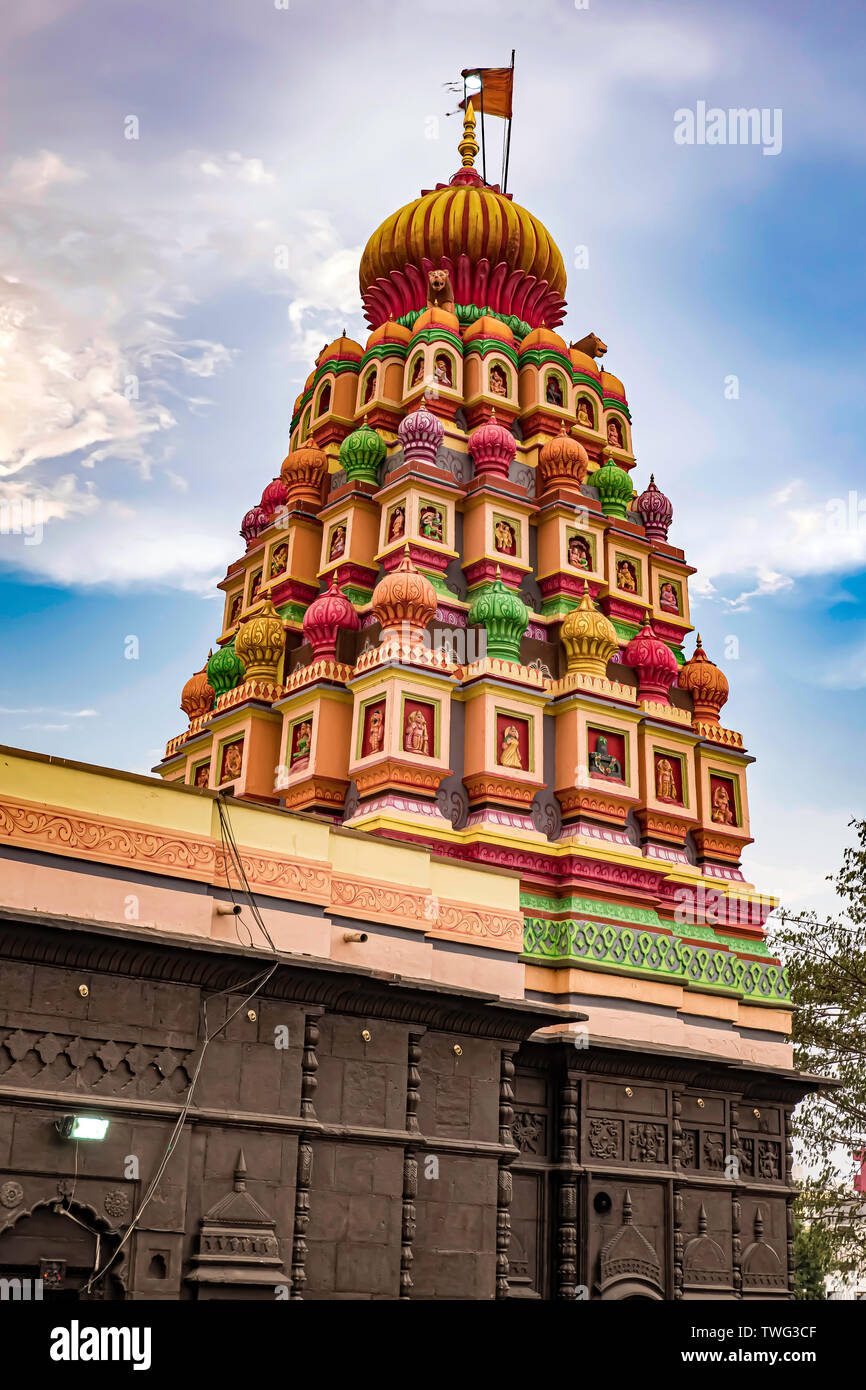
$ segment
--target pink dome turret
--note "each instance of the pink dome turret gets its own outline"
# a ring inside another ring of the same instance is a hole
[[[438,449],[444,435],[444,427],[441,421],[423,404],[403,418],[397,431],[405,462],[435,464]]]
[[[672,504],[665,494],[655,485],[652,473],[648,487],[637,499],[636,508],[643,518],[647,539],[666,541],[673,514]]]
[[[240,533],[248,546],[267,525],[268,517],[260,505],[256,505],[246,513],[241,524]]]
[[[279,477],[275,477],[265,488],[261,498],[260,506],[269,522],[277,510],[286,505],[287,495],[286,485]]]
[[[668,692],[678,675],[678,663],[673,653],[666,643],[654,633],[649,612],[644,625],[628,644],[623,654],[623,663],[635,669],[638,677],[638,698],[655,700],[665,704],[670,704]]]
[[[312,602],[303,619],[303,635],[312,646],[314,658],[334,657],[338,636],[341,631],[358,631],[360,623],[353,603],[340,591],[337,571],[331,575],[330,588]]]
[[[468,438],[468,448],[475,464],[476,474],[507,477],[510,464],[516,454],[516,440],[510,429],[497,421],[494,410],[491,414],[491,419],[477,428]]]

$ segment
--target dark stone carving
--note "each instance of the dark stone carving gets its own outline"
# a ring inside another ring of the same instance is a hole
[[[632,1162],[651,1163],[663,1163],[666,1159],[666,1135],[664,1126],[650,1123],[636,1123],[629,1126],[629,1157]]]
[[[617,1119],[592,1117],[589,1122],[588,1146],[591,1154],[594,1158],[605,1159],[618,1159],[622,1157],[622,1124]]]
[[[601,1248],[599,1271],[599,1292],[602,1298],[616,1296],[616,1286],[626,1284],[630,1287],[634,1283],[650,1285],[656,1298],[661,1298],[662,1282],[661,1262],[652,1245],[633,1223],[633,1210],[630,1192],[626,1190],[623,1200],[621,1229]]]
[[[160,1091],[174,1095],[188,1088],[192,1076],[186,1065],[192,1051],[113,1041],[19,1029],[7,1034],[0,1044],[0,1075],[6,1074],[11,1083],[19,1076],[31,1085],[40,1083],[98,1090],[106,1094],[128,1093],[138,1096],[148,1096]]]
[[[544,1153],[546,1148],[546,1117],[536,1112],[526,1111],[521,1111],[516,1113],[512,1130],[514,1141],[521,1153],[540,1154]]]
[[[724,1170],[725,1150],[725,1133],[713,1132],[705,1132],[703,1139],[702,1154],[704,1166],[713,1171],[720,1171]]]
[[[742,1282],[744,1290],[767,1289],[786,1290],[788,1283],[788,1276],[777,1253],[763,1238],[764,1222],[762,1207],[757,1206],[754,1218],[754,1240],[744,1251],[742,1259]]]
[[[758,1177],[774,1181],[780,1180],[780,1152],[779,1145],[770,1141],[761,1140],[758,1144]]]
[[[698,1217],[697,1234],[685,1247],[683,1258],[684,1287],[728,1286],[728,1263],[722,1248],[708,1233],[707,1215],[705,1206],[701,1204]]]
[[[279,1242],[275,1234],[275,1222],[246,1189],[246,1163],[241,1149],[236,1164],[233,1189],[210,1209],[202,1219],[198,1249],[192,1260],[193,1268],[187,1276],[187,1282],[201,1286],[225,1286],[227,1291],[231,1288],[260,1288],[264,1297],[272,1297],[275,1285],[287,1283],[279,1251]]]
[[[697,1169],[698,1131],[688,1129],[683,1131],[681,1150],[681,1163],[684,1168]]]
[[[737,1154],[739,1160],[740,1172],[740,1177],[749,1177],[754,1175],[754,1139],[746,1137],[740,1140],[739,1148]]]

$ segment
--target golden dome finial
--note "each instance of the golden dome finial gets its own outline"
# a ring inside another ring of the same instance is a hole
[[[462,155],[462,167],[469,168],[474,167],[474,159],[480,147],[474,135],[476,120],[472,101],[468,100],[466,105],[462,138],[458,145],[458,152]]]

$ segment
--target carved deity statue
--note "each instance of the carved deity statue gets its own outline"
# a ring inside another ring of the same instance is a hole
[[[419,519],[419,528],[422,536],[430,540],[441,542],[443,538],[443,524],[441,511],[427,504],[421,508]]]
[[[405,531],[405,509],[402,505],[398,505],[391,514],[388,532],[388,540],[392,541],[403,536]]]
[[[365,405],[371,400],[375,392],[377,383],[377,371],[372,371],[367,376],[364,393],[363,402]]]
[[[573,566],[588,570],[592,568],[590,551],[587,542],[579,536],[572,536],[568,543],[568,561]]]
[[[292,762],[296,762],[308,759],[310,753],[312,729],[310,721],[306,720],[300,725],[298,732],[294,749],[292,753]]]
[[[607,433],[608,443],[614,447],[621,448],[623,444],[622,431],[620,426],[616,420],[609,420],[607,427]]]
[[[450,359],[444,354],[438,354],[434,360],[434,381],[439,384],[445,385],[449,387],[453,384],[452,380]]]
[[[679,798],[672,763],[666,757],[662,757],[656,762],[655,771],[656,797],[659,801],[678,802]]]
[[[275,547],[272,555],[270,569],[270,577],[275,577],[285,571],[288,558],[288,545],[285,543],[281,543]]]
[[[663,582],[660,587],[659,596],[660,607],[664,610],[679,614],[679,605],[676,590],[673,584],[669,582]]]
[[[242,743],[231,743],[226,747],[223,758],[223,773],[222,780],[239,776],[242,768]]]
[[[206,763],[201,765],[196,769],[194,779],[194,785],[197,787],[207,787],[209,783],[210,771],[210,763]]]
[[[625,560],[621,560],[616,565],[617,586],[620,590],[630,592],[637,592],[636,574],[633,566]]]
[[[504,371],[499,365],[495,364],[490,368],[489,377],[489,389],[491,393],[501,397],[507,396],[508,392],[508,388],[507,379]]]
[[[593,419],[587,402],[583,399],[578,402],[577,417],[577,422],[585,427],[589,428],[593,428]]]
[[[423,357],[419,356],[415,361],[410,382],[410,388],[421,382],[424,370],[424,362]]]
[[[499,761],[501,766],[523,769],[523,763],[521,754],[519,732],[516,725],[510,724],[504,730],[500,750]]]
[[[378,752],[382,746],[384,734],[384,721],[382,709],[374,709],[370,715],[367,733],[367,754]]]
[[[720,783],[715,789],[712,796],[712,805],[711,818],[713,822],[728,825],[735,824],[728,789]]]
[[[563,393],[559,378],[552,374],[547,379],[545,396],[547,403],[560,407],[563,405]]]
[[[331,540],[329,550],[329,562],[343,555],[345,550],[346,538],[346,526],[341,524],[335,527]]]
[[[598,734],[595,749],[589,753],[589,771],[608,777],[622,779],[622,769],[619,760],[608,752],[608,745],[606,736]]]
[[[496,523],[494,527],[494,535],[495,547],[497,551],[510,555],[516,555],[516,538],[514,528],[505,521],[500,519]]]
[[[427,722],[421,710],[415,709],[408,715],[404,733],[404,750],[425,755],[429,754],[429,739]]]

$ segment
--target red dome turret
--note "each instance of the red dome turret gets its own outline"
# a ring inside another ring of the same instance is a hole
[[[314,658],[331,657],[335,656],[337,639],[340,631],[358,631],[360,624],[358,615],[353,604],[340,590],[336,571],[332,575],[329,589],[315,599],[307,610],[303,620],[303,631],[305,639],[311,643]]]
[[[678,673],[678,663],[672,651],[662,639],[656,636],[653,630],[649,613],[647,613],[645,624],[628,644],[623,654],[623,662],[636,670],[638,677],[638,698],[652,699],[666,704],[670,703],[668,692]]]
[[[666,541],[673,514],[673,508],[670,501],[655,484],[653,475],[651,474],[649,486],[637,499],[636,508],[644,522],[647,539]]]
[[[283,507],[286,503],[287,497],[286,486],[280,477],[275,477],[265,488],[261,498],[260,507],[269,521],[279,508]]]
[[[516,440],[510,429],[496,421],[495,409],[489,421],[478,428],[468,437],[468,449],[474,461],[476,474],[508,476],[509,466],[516,453]]]

